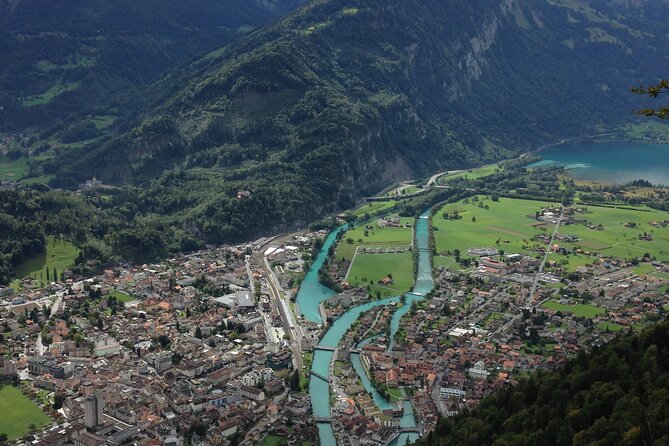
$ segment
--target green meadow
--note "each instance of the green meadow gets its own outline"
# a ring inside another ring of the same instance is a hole
[[[583,240],[575,244],[586,250],[598,252],[604,255],[618,257],[627,259],[635,257],[640,257],[647,253],[662,261],[669,260],[669,227],[657,227],[650,224],[651,221],[660,222],[669,218],[669,213],[642,207],[635,209],[622,209],[593,206],[587,206],[587,213],[577,215],[595,226],[602,224],[604,230],[592,230],[581,224],[561,227],[561,233],[578,237]],[[639,236],[644,233],[651,234],[652,241],[640,240]],[[633,223],[635,227],[627,227]]]
[[[32,401],[23,394],[18,388],[9,385],[5,385],[0,388],[0,429],[0,433],[6,433],[9,441],[13,441],[22,437],[28,433],[33,425],[37,430],[51,422],[50,418]]]
[[[61,94],[65,92],[74,90],[78,88],[81,82],[73,82],[71,83],[58,83],[50,88],[46,91],[40,94],[30,96],[26,97],[23,101],[23,105],[26,107],[30,107],[38,105],[48,104],[56,97]]]
[[[531,241],[534,236],[543,233],[548,234],[552,232],[553,224],[544,226],[534,219],[535,212],[554,203],[506,198],[501,198],[496,203],[486,196],[479,196],[443,206],[434,216],[433,224],[437,253],[460,249],[461,255],[466,255],[467,248],[492,246],[507,253],[520,253],[536,257],[538,248],[546,247],[543,242]],[[583,213],[578,213],[574,216],[596,227],[601,224],[603,230],[590,229],[582,223],[561,226],[558,233],[579,237],[580,241],[572,243],[555,241],[560,245],[570,249],[579,248],[584,252],[628,259],[642,256],[646,253],[660,260],[669,260],[669,227],[653,226],[650,222],[660,222],[669,218],[669,214],[643,207],[637,209],[620,209],[604,207],[586,206]],[[567,270],[573,271],[579,266],[589,264],[596,260],[594,256],[583,254],[560,255],[551,253],[547,259],[564,264]],[[451,215],[456,212],[463,218],[456,220],[443,219],[444,211]],[[644,232],[651,235],[652,241],[640,240]],[[638,273],[644,273],[648,267],[642,267]],[[447,261],[440,259],[440,264]]]
[[[364,224],[360,224],[354,228],[346,232],[339,242],[336,250],[335,255],[338,260],[342,259],[351,260],[358,246],[383,247],[409,247],[412,241],[413,227],[382,227],[378,226],[378,220],[374,219]],[[410,217],[399,218],[402,225],[407,224],[413,225],[414,219]]]
[[[136,298],[123,292],[116,290],[114,290],[109,293],[111,297],[112,296],[116,297],[119,303],[120,302],[124,304],[128,302],[130,302],[136,299]]]
[[[17,181],[27,174],[29,167],[29,159],[22,157],[16,160],[12,160],[5,156],[2,157],[0,157],[0,180],[6,180]]]
[[[605,313],[605,310],[602,308],[590,305],[584,304],[576,304],[572,305],[568,304],[564,304],[554,301],[548,301],[541,306],[551,309],[555,311],[560,311],[564,313],[570,313],[578,317],[582,317],[591,318]]]
[[[72,266],[80,250],[71,243],[63,239],[52,237],[47,237],[47,241],[46,252],[32,258],[17,266],[16,271],[16,280],[12,281],[12,286],[17,290],[20,286],[20,280],[27,276],[33,277],[45,284],[47,283],[47,268],[49,271],[50,281],[53,281],[52,273],[55,267],[59,276],[65,269]]]
[[[543,243],[531,241],[532,237],[542,231],[534,226],[538,223],[534,218],[535,212],[554,203],[503,198],[496,202],[484,196],[477,196],[454,203],[447,204],[437,211],[432,220],[437,252],[452,251],[459,249],[464,256],[468,248],[475,247],[495,247],[508,253],[536,254],[529,249],[543,247]],[[444,211],[451,215],[457,212],[463,218],[456,220],[443,219]],[[488,208],[480,207],[479,204]]]
[[[501,169],[498,164],[494,164],[472,169],[466,170],[451,174],[442,176],[438,179],[438,183],[443,184],[456,179],[476,179],[491,175],[497,172]]]
[[[355,209],[352,213],[357,217],[361,217],[367,213],[371,214],[377,212],[382,212],[391,208],[396,205],[397,202],[393,200],[389,200],[387,201],[381,201],[369,202]]]
[[[347,280],[354,286],[371,285],[370,293],[374,295],[378,291],[384,297],[402,294],[410,290],[413,284],[413,257],[411,252],[405,252],[403,253],[373,254],[361,253],[357,255],[348,275]],[[394,283],[386,286],[377,283],[390,274]]]

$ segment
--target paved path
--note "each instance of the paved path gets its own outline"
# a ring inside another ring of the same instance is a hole
[[[561,211],[556,223],[545,253],[539,268],[535,276],[534,281],[527,299],[527,306],[529,307],[534,297],[541,273],[542,273],[549,254],[560,225],[560,223],[564,213],[564,208],[565,207],[561,206]]]

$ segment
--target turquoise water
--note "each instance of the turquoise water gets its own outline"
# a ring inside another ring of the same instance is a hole
[[[537,153],[543,160],[530,166],[539,166],[557,163],[568,168],[571,175],[578,179],[617,184],[622,184],[637,179],[645,179],[655,184],[669,185],[669,145],[634,142],[603,142],[599,143],[588,143],[568,144],[553,146]]]
[[[296,300],[301,312],[307,320],[318,323],[322,323],[322,318],[319,311],[319,304],[323,301],[337,294],[336,292],[318,282],[318,272],[327,258],[329,248],[335,243],[337,235],[348,228],[348,225],[344,225],[331,232],[325,240],[322,247],[300,286]]]
[[[395,312],[391,321],[391,339],[398,330],[401,316],[410,310],[410,303],[422,299],[425,294],[431,291],[433,286],[428,245],[428,210],[416,222],[416,246],[419,251],[417,279],[413,291],[406,296],[407,303]],[[298,295],[301,310],[307,318],[318,321],[322,320],[318,311],[318,303],[330,296],[335,292],[317,282],[317,272],[327,256],[328,248],[334,243],[336,232],[327,238],[316,260],[306,276]],[[350,309],[336,319],[318,344],[335,348],[350,326],[357,320],[361,313],[375,307],[401,301],[399,295],[381,300],[368,302]],[[310,380],[309,390],[314,417],[330,417],[329,384],[313,375]],[[312,370],[324,376],[328,376],[333,353],[328,351],[315,350]],[[321,423],[318,426],[321,446],[336,446],[336,441],[331,424]],[[416,426],[410,402],[405,402],[405,414],[401,421],[402,426]],[[394,446],[401,446],[416,440],[417,434],[403,434],[390,444]],[[381,408],[391,405],[377,392],[374,402]],[[364,383],[366,378],[363,369],[358,370],[354,362],[354,366]],[[321,299],[314,305],[312,299]],[[302,288],[308,290],[303,293]],[[358,360],[358,366],[362,367]]]

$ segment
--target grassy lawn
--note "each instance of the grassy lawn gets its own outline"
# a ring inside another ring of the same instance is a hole
[[[598,329],[602,331],[606,331],[607,329],[612,332],[616,332],[621,331],[624,327],[621,325],[609,322],[602,322],[597,325]]]
[[[648,263],[644,263],[646,264],[641,264],[633,268],[634,273],[638,275],[645,275],[655,271],[655,267],[652,264]]]
[[[410,290],[413,284],[413,259],[411,251],[404,253],[376,254],[358,254],[348,276],[348,281],[354,286],[363,286],[372,282],[371,287],[371,293],[374,295],[378,290],[383,297],[401,294]],[[379,285],[377,282],[385,278],[388,274],[392,275],[393,283],[388,286]]]
[[[124,304],[128,302],[130,302],[136,299],[135,297],[122,292],[117,290],[114,290],[109,293],[112,296],[116,297],[116,299],[120,302]]]
[[[258,442],[258,446],[283,446],[288,444],[287,439],[284,438],[276,435],[267,435],[259,444]]]
[[[45,414],[41,410],[36,404],[29,399],[16,387],[5,385],[0,390],[0,423],[0,433],[6,433],[10,442],[21,437],[29,432],[29,426],[34,425],[39,428],[50,423],[50,418]]]
[[[26,107],[30,107],[49,103],[57,96],[65,92],[74,90],[78,88],[81,82],[73,82],[71,83],[64,83],[66,84],[59,83],[53,86],[43,93],[36,95],[26,97],[23,101],[23,105]]]
[[[389,209],[396,205],[397,202],[393,200],[389,200],[387,201],[382,201],[370,202],[363,205],[353,211],[353,213],[356,217],[360,217],[367,213],[381,212],[385,210]]]
[[[352,259],[358,246],[379,247],[387,248],[394,247],[410,247],[412,239],[413,227],[379,227],[375,221],[367,225],[361,225],[346,232],[338,244],[335,254],[335,258],[339,260],[343,258],[350,260]],[[413,218],[402,218],[401,223],[413,223]],[[367,227],[373,227],[373,229],[364,229]]]
[[[51,281],[53,281],[52,275],[54,266],[59,274],[72,265],[80,250],[71,243],[65,240],[52,237],[47,237],[47,243],[46,252],[32,258],[23,263],[16,268],[16,279],[11,285],[18,290],[20,279],[29,276],[35,277],[47,284],[47,275],[46,271],[48,268]]]
[[[460,270],[460,265],[455,261],[453,256],[433,256],[432,260],[433,262],[433,267],[436,268],[442,266],[447,269],[452,270]]]
[[[17,181],[21,178],[27,174],[29,167],[29,159],[22,157],[16,160],[12,160],[5,156],[1,156],[0,159],[0,180],[8,180]]]
[[[591,318],[602,314],[606,311],[602,308],[590,305],[582,304],[568,305],[570,304],[562,304],[558,302],[554,301],[550,301],[543,304],[543,308],[544,307],[557,311],[572,313],[574,315],[578,317],[584,317]]]
[[[313,360],[313,352],[308,352],[303,354],[303,368],[300,374],[300,389],[301,389],[300,393],[306,394],[309,388],[310,372],[312,366]]]
[[[394,402],[403,400],[403,394],[401,389],[400,388],[396,388],[386,387],[385,389],[390,397],[389,400],[392,404]]]

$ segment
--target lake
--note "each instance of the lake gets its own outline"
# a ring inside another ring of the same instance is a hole
[[[555,164],[563,165],[569,170],[569,174],[577,179],[614,184],[622,184],[637,179],[645,179],[654,184],[669,185],[669,145],[637,142],[601,142],[597,143],[578,143],[558,145],[549,147],[537,153],[543,160],[530,166],[534,167]]]

